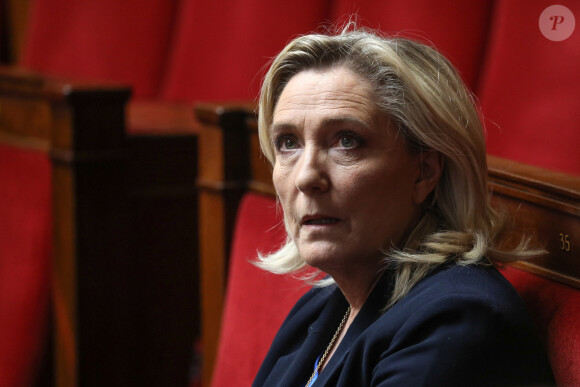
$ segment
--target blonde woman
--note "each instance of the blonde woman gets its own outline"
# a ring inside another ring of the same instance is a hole
[[[281,327],[255,380],[254,386],[399,386],[520,385],[553,383],[551,370],[522,300],[493,264],[533,255],[523,245],[514,251],[504,251],[497,246],[503,224],[489,203],[484,136],[476,108],[470,94],[449,62],[433,48],[404,39],[387,39],[370,32],[347,31],[337,35],[307,35],[293,40],[274,60],[266,76],[260,97],[259,128],[262,150],[273,166],[273,180],[283,212],[289,239],[278,252],[260,257],[259,266],[274,273],[295,273],[309,265],[328,275],[296,304]]]

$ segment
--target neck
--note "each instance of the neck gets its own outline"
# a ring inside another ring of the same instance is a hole
[[[373,275],[358,281],[353,281],[352,276],[348,276],[340,277],[342,276],[333,277],[337,285],[343,294],[351,308],[350,315],[347,322],[348,327],[362,308],[368,297],[376,285],[380,277],[380,273],[374,273]]]

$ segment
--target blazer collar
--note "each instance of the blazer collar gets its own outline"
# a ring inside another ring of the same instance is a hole
[[[362,308],[351,325],[342,341],[330,360],[317,379],[317,385],[322,385],[336,372],[340,370],[340,365],[344,363],[344,358],[349,352],[353,344],[360,335],[382,315],[393,290],[393,272],[386,271],[382,275],[364,304]],[[347,302],[341,291],[336,286],[322,315],[311,328],[314,329],[312,333],[324,331],[327,332],[328,339],[325,344],[327,346],[334,333],[334,330],[338,325],[348,306]],[[323,318],[325,312],[333,317],[333,319]],[[331,321],[336,324],[329,325]]]

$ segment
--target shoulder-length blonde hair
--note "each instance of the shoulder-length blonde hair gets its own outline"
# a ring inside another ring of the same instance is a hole
[[[313,34],[299,37],[290,42],[273,61],[264,79],[259,102],[259,132],[261,148],[270,163],[275,164],[275,154],[270,132],[275,107],[284,87],[295,74],[310,69],[323,69],[338,65],[345,66],[366,79],[372,85],[379,108],[388,116],[411,149],[416,152],[436,151],[443,155],[445,162],[440,181],[425,204],[424,214],[409,236],[403,249],[383,252],[385,265],[396,272],[394,292],[387,307],[400,299],[435,266],[451,262],[462,265],[508,261],[538,253],[526,250],[526,243],[511,251],[502,251],[496,246],[504,225],[498,213],[490,206],[484,133],[474,99],[449,61],[432,47],[402,38],[384,38],[373,32],[359,31],[346,31],[336,35]],[[259,255],[258,266],[275,273],[297,272],[306,266],[290,237],[278,251],[265,256]]]

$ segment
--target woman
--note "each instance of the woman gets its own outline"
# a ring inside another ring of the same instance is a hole
[[[312,35],[296,38],[275,58],[265,78],[260,99],[259,130],[262,150],[273,166],[273,180],[283,211],[288,240],[278,252],[260,258],[259,266],[274,273],[294,273],[310,265],[329,275],[298,301],[280,329],[255,379],[254,386],[496,385],[552,384],[552,374],[524,305],[513,288],[492,265],[536,254],[521,247],[515,251],[502,251],[497,245],[501,228],[500,216],[489,205],[484,135],[473,100],[450,63],[432,48],[404,39],[384,39],[370,32],[353,31],[334,36]]]

